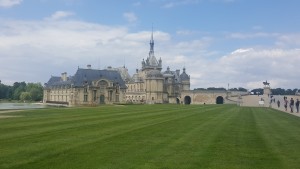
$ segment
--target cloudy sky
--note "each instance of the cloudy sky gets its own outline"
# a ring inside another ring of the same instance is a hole
[[[263,87],[262,81],[268,80],[272,88],[300,88],[300,0],[294,0],[139,0],[0,0],[0,81],[5,84],[12,84],[17,81],[46,83],[52,75],[59,76],[63,71],[73,76],[78,67],[84,68],[87,64],[91,64],[94,69],[102,69],[108,66],[117,67],[126,66],[131,74],[135,72],[135,68],[141,68],[141,61],[148,56],[152,25],[155,43],[155,56],[163,60],[163,71],[169,66],[171,70],[186,68],[186,72],[191,75],[191,88],[226,87],[230,83],[230,88],[239,87],[250,89]]]

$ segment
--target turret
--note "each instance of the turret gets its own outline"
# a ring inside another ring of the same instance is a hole
[[[154,46],[153,31],[152,32],[150,42],[150,48],[149,55],[146,60],[145,62],[143,59],[142,64],[142,70],[156,70],[154,69],[161,71],[162,67],[162,61],[160,58],[158,62],[157,60],[154,53]]]
[[[184,66],[183,71],[184,72],[180,75],[180,79],[182,84],[182,90],[190,90],[190,77],[187,73],[186,75],[186,70]]]

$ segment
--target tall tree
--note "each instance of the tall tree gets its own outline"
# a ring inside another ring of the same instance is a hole
[[[43,85],[42,87],[41,83],[28,83],[26,87],[26,91],[30,93],[31,99],[34,101],[41,101],[43,97]]]

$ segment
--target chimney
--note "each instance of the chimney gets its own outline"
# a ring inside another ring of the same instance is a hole
[[[91,64],[88,64],[87,67],[87,69],[91,69]]]
[[[65,72],[61,74],[61,77],[62,81],[67,81],[67,72]]]
[[[180,75],[180,70],[178,68],[176,71],[177,76],[178,75]]]

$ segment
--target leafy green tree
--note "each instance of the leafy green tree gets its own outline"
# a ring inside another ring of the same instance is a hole
[[[31,99],[31,94],[28,92],[22,92],[20,95],[20,100],[25,101],[30,101]]]
[[[285,93],[285,89],[279,88],[275,88],[277,89],[271,89],[272,94],[275,95],[285,95],[286,91]]]
[[[28,83],[26,89],[26,91],[30,93],[31,97],[32,100],[35,101],[41,101],[43,97],[43,88],[41,84],[42,83]]]
[[[239,86],[238,91],[240,91],[247,92],[248,90],[244,88],[240,87]]]
[[[254,89],[250,91],[254,93],[256,94],[260,93],[258,94],[263,94],[263,89],[261,88],[257,88],[259,89]]]
[[[6,94],[8,90],[8,86],[4,85],[5,84],[0,84],[0,99],[6,99],[7,95],[8,94]]]
[[[298,89],[292,89],[294,90],[290,89],[288,89],[285,91],[285,95],[294,95]]]
[[[297,88],[293,90],[294,95],[298,90]]]
[[[16,82],[11,86],[0,83],[0,99],[6,99],[11,100],[9,99],[20,100],[24,100],[24,98],[26,98],[25,100],[28,100],[28,96],[26,95],[29,93],[30,94],[30,98],[29,100],[38,101],[42,100],[43,96],[43,85],[42,87],[41,83],[30,83],[26,84],[25,82]],[[23,92],[29,92],[22,95],[22,99],[21,96],[21,95]]]
[[[26,83],[24,82],[15,82],[13,85],[12,89],[13,91],[12,99],[17,100],[21,99],[20,98],[21,93],[26,91]]]
[[[206,89],[208,90],[221,91],[226,91],[226,89],[222,87],[218,88],[213,87],[209,87],[209,88]]]

